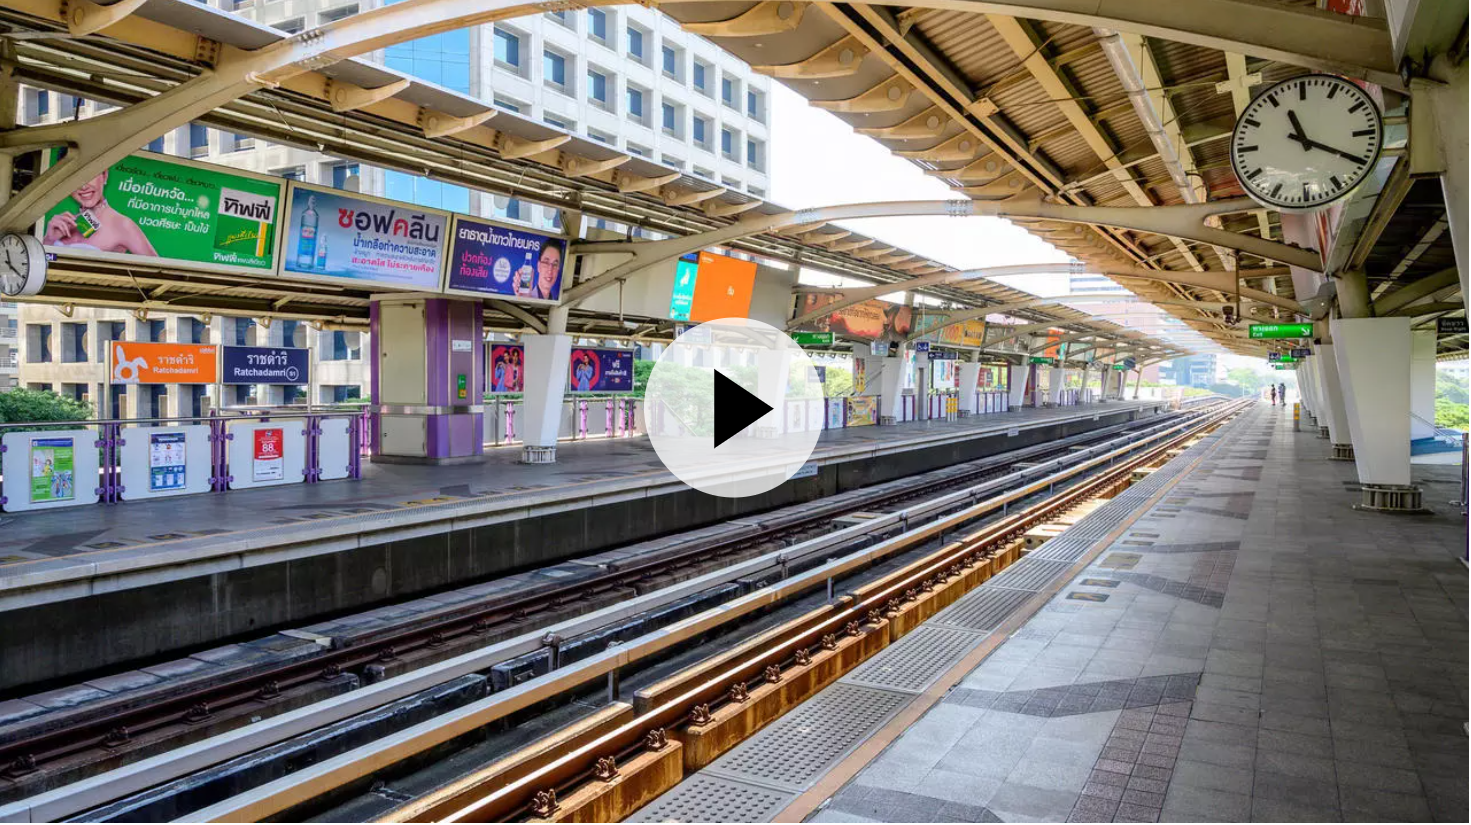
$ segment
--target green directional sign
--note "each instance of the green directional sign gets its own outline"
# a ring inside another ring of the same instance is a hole
[[[1110,365],[1112,369],[1118,371],[1126,371],[1129,369],[1127,365],[1122,363],[1118,363]]]
[[[790,336],[794,342],[801,346],[830,346],[834,344],[834,333],[830,332],[811,332],[795,331]]]
[[[1045,365],[1050,365],[1054,364],[1054,359],[1046,357],[1034,356],[1030,358],[1030,364]]]
[[[1288,323],[1284,324],[1253,324],[1249,326],[1249,338],[1254,339],[1276,339],[1311,338],[1313,334],[1313,325],[1309,323]]]

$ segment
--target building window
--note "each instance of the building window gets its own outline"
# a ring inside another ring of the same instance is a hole
[[[589,99],[604,108],[608,108],[609,101],[608,90],[608,77],[600,71],[588,70],[588,95]]]
[[[164,153],[164,137],[159,137],[149,142],[145,148],[148,151],[156,153]]]
[[[608,45],[608,34],[607,15],[605,11],[598,9],[589,9],[588,14],[588,29],[590,37]]]
[[[274,23],[273,27],[289,35],[298,33],[304,30],[305,26],[305,22],[304,18],[299,17]]]
[[[384,170],[384,195],[390,199],[448,211],[469,213],[470,209],[470,191],[466,188],[416,175]]]
[[[692,66],[692,83],[695,89],[709,96],[708,75],[711,70],[710,65],[694,59]]]
[[[662,69],[665,74],[671,77],[678,78],[678,65],[679,63],[678,54],[674,48],[668,45],[664,45],[661,51]]]
[[[573,23],[568,16],[566,10],[547,12],[547,17],[564,26],[572,29]]]
[[[355,178],[359,176],[359,166],[356,164],[337,164],[332,167],[331,172],[332,187],[336,189],[346,189],[350,178]]]
[[[252,136],[237,134],[232,135],[233,143],[233,151],[245,151],[255,148],[255,140]]]
[[[663,155],[660,159],[663,164],[679,171],[683,171],[684,167],[684,161],[678,158],[668,155]]]
[[[754,186],[748,186],[747,190],[753,197],[765,199],[765,190],[762,188]]]
[[[714,173],[710,170],[695,166],[692,171],[695,176],[708,180],[714,180]]]
[[[87,348],[87,323],[63,322],[61,326],[62,333],[61,348],[61,362],[66,363],[73,363],[84,362],[88,361]]]
[[[676,106],[666,102],[661,105],[661,118],[664,131],[672,135],[677,135],[678,131],[677,126],[678,122]]]
[[[651,153],[649,149],[632,142],[626,142],[626,149],[629,154],[636,155],[642,157],[650,157]]]
[[[504,29],[496,28],[494,34],[495,60],[499,63],[509,67],[519,69],[521,64],[520,57],[520,37]]]
[[[738,157],[736,153],[736,134],[730,129],[726,128],[722,128],[721,133],[721,152],[726,158],[734,160]]]
[[[641,63],[646,62],[646,53],[644,44],[645,34],[642,30],[632,25],[627,27],[627,55]]]
[[[360,7],[356,4],[352,4],[326,10],[319,13],[318,18],[318,25],[323,25],[340,20],[358,13]]]
[[[615,141],[611,135],[592,129],[588,129],[587,134],[589,138],[609,145],[613,145]]]
[[[566,93],[566,72],[567,60],[565,56],[549,50],[544,53],[544,82],[555,90]]]
[[[288,180],[301,181],[305,179],[305,168],[299,166],[276,170],[273,174],[279,176]]]
[[[470,90],[470,29],[458,29],[391,46],[386,49],[384,62],[389,68],[467,95]]]
[[[638,89],[631,86],[627,90],[627,106],[628,116],[633,119],[641,121],[645,118],[644,101],[644,93]]]
[[[492,197],[492,206],[496,216],[511,220],[523,220],[523,203],[517,199],[498,195]]]
[[[38,118],[44,117],[49,113],[50,93],[45,90],[38,90],[36,93],[36,114]]]
[[[733,78],[727,75],[722,75],[721,82],[721,101],[728,107],[735,108],[737,95],[736,82]]]
[[[708,148],[710,123],[708,119],[695,115],[692,120],[692,137],[694,142],[700,145]]]
[[[543,114],[543,121],[549,125],[567,132],[575,132],[576,128],[574,124],[570,124],[563,120],[550,114]]]
[[[520,113],[527,105],[501,95],[495,95],[493,101],[495,106],[513,113]]]
[[[190,126],[190,156],[197,158],[207,155],[209,151],[208,140],[208,130],[203,124],[193,123]]]
[[[759,141],[748,138],[746,142],[746,162],[749,167],[759,171],[763,171],[765,163],[765,154],[764,145]]]
[[[765,107],[764,94],[760,92],[752,90],[748,90],[746,95],[747,107],[746,115],[758,122],[765,122]]]

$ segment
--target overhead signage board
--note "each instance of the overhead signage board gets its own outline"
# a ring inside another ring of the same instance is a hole
[[[302,348],[231,346],[223,346],[220,353],[221,369],[220,383],[231,385],[306,385],[310,383],[310,351]]]
[[[452,242],[447,269],[445,293],[479,296],[495,296],[528,303],[556,303],[560,298],[567,244],[562,239],[519,229],[515,229],[457,215],[453,221]]]
[[[698,273],[698,253],[688,253],[677,260],[673,287],[672,288],[668,313],[670,318],[677,321],[689,321]]]
[[[1032,356],[1029,360],[1030,364],[1043,365],[1050,365],[1054,364],[1054,359],[1049,357],[1037,356]]]
[[[890,350],[890,345],[888,341],[874,341],[870,343],[870,351],[873,356],[884,357],[888,357]]]
[[[1282,324],[1253,324],[1249,326],[1249,339],[1278,339],[1311,338],[1313,334],[1313,325],[1309,323],[1286,323]]]
[[[1437,319],[1437,334],[1442,335],[1468,335],[1468,318],[1443,318]]]
[[[745,318],[749,315],[757,268],[756,262],[703,251],[698,254],[697,272],[688,321],[703,322],[727,318]]]
[[[216,382],[218,371],[218,346],[210,345],[112,341],[108,343],[110,383],[127,385],[138,384],[211,384]]]
[[[574,392],[627,392],[633,390],[633,351],[625,349],[595,348],[576,348],[571,351],[569,367],[569,388]]]
[[[1296,359],[1303,359],[1312,355],[1312,350],[1309,348],[1293,348],[1290,352],[1291,356]]]
[[[1282,353],[1277,351],[1268,352],[1267,357],[1268,361],[1274,363],[1279,361],[1282,357]]]
[[[833,332],[812,332],[796,331],[789,334],[792,340],[800,346],[830,346],[834,344],[835,338]]]
[[[287,193],[287,235],[282,246],[280,274],[291,278],[372,285],[410,290],[436,292],[440,290],[450,218],[449,213],[386,200],[293,182]]]
[[[180,262],[225,272],[267,274],[276,270],[276,236],[283,190],[282,179],[227,171],[219,167],[144,153],[128,157],[86,182],[44,215],[41,231],[42,243],[54,252],[99,259],[155,263]]]
[[[918,353],[929,353],[930,349],[930,343],[927,341],[916,341],[914,347],[914,351]]]
[[[1111,369],[1118,371],[1126,371],[1130,369],[1128,365],[1124,363],[1116,363],[1111,365]]]
[[[823,315],[807,324],[811,328],[820,331],[830,331],[841,336],[870,341],[885,340],[891,336],[906,336],[913,330],[913,312],[911,307],[875,299],[871,299]],[[843,293],[803,293],[797,307],[797,315],[805,315],[819,310],[824,306],[842,300]]]

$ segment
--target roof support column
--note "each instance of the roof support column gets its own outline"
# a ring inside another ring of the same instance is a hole
[[[1465,61],[1455,65],[1444,55],[1432,62],[1430,74],[1439,76],[1439,80],[1412,79],[1411,127],[1410,150],[1411,174],[1438,174],[1441,182],[1464,302],[1468,293],[1468,271],[1471,267],[1467,225],[1471,220],[1467,197],[1468,177],[1471,173],[1471,165],[1468,161],[1468,96],[1471,92],[1471,82],[1467,82],[1471,64]]]
[[[1410,383],[1411,339],[1409,318],[1336,318],[1331,321],[1337,371],[1343,397],[1347,427],[1353,448],[1353,456],[1361,485],[1407,487],[1411,480],[1410,453]]]

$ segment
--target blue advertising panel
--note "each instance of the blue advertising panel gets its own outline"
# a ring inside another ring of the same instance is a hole
[[[689,321],[698,273],[698,253],[689,253],[680,257],[676,264],[674,283],[671,293],[669,316],[672,320]]]
[[[304,385],[309,383],[310,363],[309,350],[300,348],[221,346],[221,383],[226,384],[259,384]]]
[[[633,390],[633,351],[624,349],[576,348],[571,351],[569,367],[569,388],[574,392],[625,392]]]
[[[478,295],[496,295],[529,301],[555,302],[559,299],[565,255],[565,242],[558,238],[457,216],[454,225],[453,242],[449,259],[446,292]]]
[[[281,275],[306,279],[366,283],[414,290],[439,291],[447,235],[449,214],[405,204],[293,183],[289,193],[287,231],[281,255]]]

